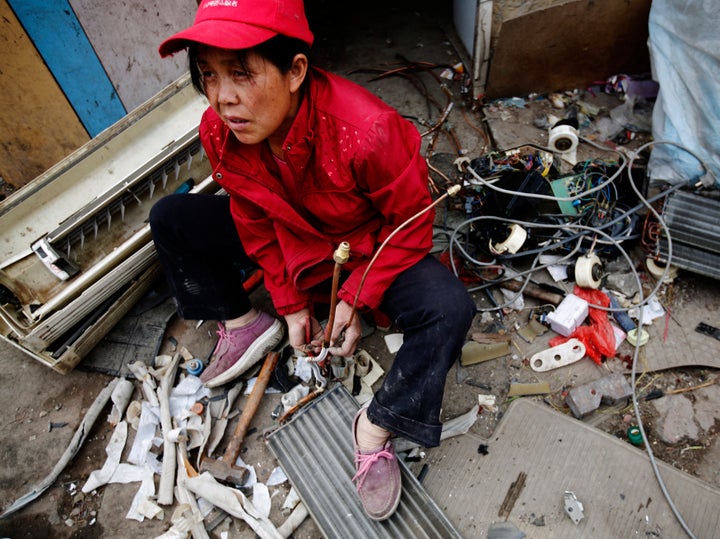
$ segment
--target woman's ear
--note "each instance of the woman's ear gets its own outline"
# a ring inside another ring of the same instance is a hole
[[[293,59],[292,65],[288,74],[290,78],[290,88],[291,92],[295,92],[299,90],[307,74],[309,61],[307,57],[303,54],[297,54]]]

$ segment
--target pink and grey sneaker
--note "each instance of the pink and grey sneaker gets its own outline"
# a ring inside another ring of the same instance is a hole
[[[223,323],[218,323],[218,341],[211,357],[209,365],[201,374],[200,379],[206,387],[211,388],[222,385],[241,375],[253,365],[261,359],[281,341],[284,335],[284,329],[279,320],[264,312],[260,312],[258,316],[251,324],[235,329],[227,330]]]
[[[399,466],[392,443],[389,438],[384,445],[371,451],[362,451],[358,450],[356,431],[358,419],[365,408],[361,408],[356,415],[352,425],[356,467],[357,472],[352,480],[357,482],[357,490],[362,506],[369,518],[373,520],[380,521],[387,519],[395,512],[399,504],[401,496],[401,476]]]

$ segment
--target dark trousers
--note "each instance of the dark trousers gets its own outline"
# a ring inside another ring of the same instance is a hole
[[[370,404],[367,413],[372,422],[394,433],[427,447],[438,446],[442,429],[440,414],[447,373],[459,356],[477,308],[462,283],[445,266],[429,255],[399,275],[386,292],[380,310],[388,316],[403,333],[403,343],[383,381]],[[178,313],[184,318],[222,320],[239,316],[249,310],[251,305],[242,285],[238,269],[251,263],[245,255],[230,214],[228,198],[214,195],[181,194],[164,197],[157,202],[150,213],[151,228],[160,261],[178,305]]]
[[[172,194],[159,199],[150,210],[149,220],[154,243],[171,291],[176,300],[178,313],[183,319],[198,320],[225,320],[238,317],[248,312],[252,306],[242,285],[244,269],[252,266],[239,239],[229,208],[229,197],[203,194]]]

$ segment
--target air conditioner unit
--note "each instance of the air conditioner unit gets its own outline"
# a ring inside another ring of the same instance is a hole
[[[218,187],[209,176],[211,172],[197,133],[200,118],[208,103],[195,92],[186,75],[14,194],[0,203],[0,230],[4,231],[0,245],[0,337],[58,372],[67,373],[97,344],[147,290],[160,273],[147,219],[150,209],[156,200],[170,193],[190,188],[193,192],[216,192]]]
[[[667,263],[669,259],[672,265],[700,274],[720,279],[720,201],[688,191],[678,190],[668,196],[663,207],[662,216],[668,228],[670,240],[670,245],[667,236],[664,232],[658,243],[660,261]]]

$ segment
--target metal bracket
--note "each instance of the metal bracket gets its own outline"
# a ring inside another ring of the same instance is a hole
[[[565,491],[564,496],[564,507],[566,513],[576,525],[584,518],[584,509],[583,504],[579,501],[574,493],[570,491]]]
[[[572,338],[564,343],[537,353],[532,356],[530,360],[530,365],[533,370],[537,372],[544,372],[570,364],[578,361],[585,356],[586,348],[580,340]]]

